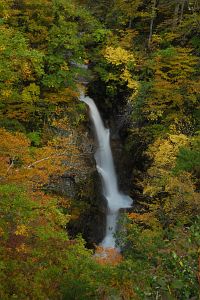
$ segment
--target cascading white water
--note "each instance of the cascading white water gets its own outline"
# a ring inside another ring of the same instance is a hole
[[[94,102],[90,97],[84,96],[84,94],[80,94],[80,100],[84,102],[89,106],[90,110],[90,114],[95,130],[97,137],[98,144],[98,148],[95,154],[95,158],[97,166],[97,170],[101,177],[103,189],[103,194],[107,201],[108,207],[106,222],[106,234],[101,244],[102,247],[107,248],[115,248],[115,240],[114,235],[116,231],[117,221],[120,208],[126,208],[131,207],[132,199],[128,196],[121,193],[118,188],[116,172],[115,171],[111,149],[110,144],[110,134],[109,129],[105,128],[102,121],[101,117],[96,106]]]

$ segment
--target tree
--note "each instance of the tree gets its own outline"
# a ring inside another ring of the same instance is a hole
[[[157,120],[162,119],[162,121],[171,123],[173,120],[177,123],[186,120],[186,118],[190,119],[190,112],[197,106],[199,89],[198,90],[199,82],[199,77],[196,71],[197,57],[193,56],[190,49],[184,48],[175,48],[171,47],[164,50],[160,50],[155,54],[153,60],[149,61],[151,70],[154,72],[154,78],[146,100],[146,106],[143,111],[150,120]]]
[[[16,32],[12,29],[10,29],[3,25],[0,28],[1,33],[0,37],[1,48],[0,55],[1,59],[0,70],[0,83],[2,92],[0,100],[1,102],[1,118],[5,118],[21,120],[27,120],[31,115],[35,113],[37,105],[40,100],[40,87],[38,86],[36,81],[43,75],[43,54],[35,50],[29,50],[26,40],[20,32]]]

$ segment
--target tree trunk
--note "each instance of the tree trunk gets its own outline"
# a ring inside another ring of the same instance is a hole
[[[178,1],[175,7],[173,17],[173,22],[172,29],[174,30],[176,27],[178,23],[178,18],[180,6],[180,2]]]
[[[182,0],[181,9],[180,18],[179,22],[181,22],[183,18],[184,11],[185,3],[186,5],[186,0]]]
[[[132,25],[132,19],[131,16],[129,20],[129,24],[128,28],[131,29]]]
[[[153,0],[152,10],[152,14],[150,24],[149,36],[148,41],[148,47],[150,47],[152,38],[153,30],[154,21],[156,16],[156,12],[157,2],[158,2],[157,0]]]

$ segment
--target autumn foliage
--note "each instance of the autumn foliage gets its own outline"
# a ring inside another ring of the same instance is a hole
[[[199,192],[200,162],[199,113],[200,85],[199,58],[200,53],[199,0],[122,1],[60,0],[0,0],[0,248],[0,299],[62,300],[113,299],[139,300],[150,299],[198,300],[199,296],[199,280],[200,215]],[[86,90],[95,100],[111,129],[111,135],[122,156],[119,166],[121,183],[134,199],[134,208],[121,216],[117,241],[122,250],[120,254],[116,249],[104,249],[93,245],[88,228],[96,223],[96,218],[101,219],[103,212],[98,202],[96,176],[93,155],[95,146],[89,133],[87,110],[84,104],[79,101],[80,82],[90,81]],[[68,195],[68,184],[75,186],[75,192]],[[80,230],[84,234],[85,242],[79,234]],[[65,188],[59,190],[60,180]],[[88,69],[81,66],[87,62]],[[122,142],[118,148],[119,137]]]
[[[98,246],[95,251],[95,262],[96,260],[99,264],[106,265],[114,265],[112,266],[119,264],[122,260],[122,256],[117,249],[113,248],[106,248],[106,249],[102,247]]]

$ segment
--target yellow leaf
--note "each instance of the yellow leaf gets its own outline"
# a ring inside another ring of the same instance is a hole
[[[115,48],[111,47],[106,47],[106,49],[104,51],[104,56],[108,62],[112,64],[117,66],[122,64],[126,64],[129,62],[135,62],[135,59],[133,54],[126,50],[120,47]]]
[[[26,226],[22,224],[20,225],[18,225],[16,231],[15,230],[15,235],[29,236],[28,235],[28,231],[27,233],[28,230]]]
[[[3,236],[4,232],[4,231],[0,226],[0,237]]]
[[[28,253],[29,251],[28,247],[23,243],[21,245],[16,248],[16,251],[20,253],[20,252],[23,253]]]

